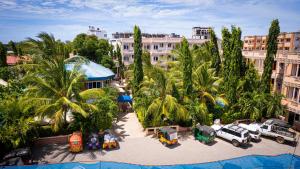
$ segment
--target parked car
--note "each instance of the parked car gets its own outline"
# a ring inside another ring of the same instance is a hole
[[[282,144],[286,141],[290,141],[291,142],[296,143],[296,133],[289,131],[290,125],[288,125],[285,121],[277,119],[270,119],[261,124],[260,126],[260,130],[262,135],[271,137],[276,138],[276,141],[281,144]]]
[[[242,144],[245,144],[243,145],[249,144],[251,138],[249,135],[249,134],[248,130],[238,126],[238,125],[233,124],[229,124],[224,126],[218,125],[214,125],[210,126],[216,131],[216,134],[217,136],[229,141],[236,147]]]
[[[260,141],[261,137],[260,139],[261,133],[259,129],[257,129],[256,124],[248,124],[250,125],[241,123],[239,124],[238,125],[238,126],[248,130],[249,132],[249,134],[252,140],[256,141]]]

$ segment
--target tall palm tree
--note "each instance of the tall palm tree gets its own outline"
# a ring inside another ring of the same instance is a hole
[[[147,76],[144,80],[139,91],[138,91],[137,95],[140,100],[135,101],[135,108],[137,108],[137,111],[144,111],[144,117],[150,119],[150,121],[148,125],[155,126],[166,124],[182,120],[185,120],[189,118],[189,115],[187,111],[184,106],[178,103],[177,99],[170,94],[170,90],[172,86],[167,79],[164,71],[160,68],[153,66],[152,69],[147,72]],[[149,103],[146,105],[143,103]]]
[[[201,122],[206,123],[208,123],[208,119],[209,107],[208,105],[213,105],[213,106],[217,104],[227,105],[228,103],[226,99],[224,99],[222,94],[219,94],[219,86],[222,81],[222,78],[220,78],[215,75],[215,71],[214,69],[210,67],[210,63],[206,62],[207,63],[204,63],[194,70],[193,76],[195,99],[194,101],[196,102],[195,106],[196,114],[194,115],[198,120],[202,118]]]
[[[42,56],[44,58],[50,58],[58,55],[63,56],[68,56],[69,52],[71,52],[71,51],[70,47],[68,47],[62,42],[58,40],[56,40],[54,36],[45,32],[42,32],[37,35],[38,40],[31,38],[26,38],[28,39],[28,43],[38,50],[38,51]]]
[[[67,71],[65,68],[65,60],[62,58],[54,58],[56,59],[46,60],[44,59],[39,65],[35,65],[35,69],[31,72],[26,75],[25,80],[28,82],[29,86],[26,92],[27,99],[25,101],[29,107],[34,107],[37,115],[41,117],[47,117],[51,119],[53,124],[53,129],[56,131],[60,129],[60,128],[67,123],[67,112],[75,112],[80,114],[85,117],[87,116],[89,111],[93,111],[97,110],[97,106],[96,106],[86,100],[98,98],[105,92],[99,89],[91,89],[83,91],[82,92],[83,86],[84,75],[78,72],[79,66],[75,66],[72,71]]]

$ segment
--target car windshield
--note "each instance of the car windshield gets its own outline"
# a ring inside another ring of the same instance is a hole
[[[259,133],[259,131],[258,130],[254,131],[249,130],[250,135],[251,134],[258,135]]]
[[[244,134],[244,138],[248,137],[249,135],[249,133],[247,132],[245,133]]]

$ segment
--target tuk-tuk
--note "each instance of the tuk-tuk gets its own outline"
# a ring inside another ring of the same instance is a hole
[[[214,129],[208,126],[204,125],[203,126],[199,124],[198,123],[194,129],[194,135],[195,139],[205,143],[206,144],[207,144],[213,141],[215,137],[215,133]]]
[[[72,152],[77,153],[83,150],[83,146],[82,133],[80,132],[73,132],[73,133],[69,138],[69,151]]]
[[[106,130],[104,133],[104,138],[102,139],[104,139],[102,147],[104,148],[102,149],[110,149],[117,148],[118,146],[117,138],[112,134],[110,130]]]
[[[176,130],[169,127],[163,127],[159,129],[158,134],[159,141],[164,145],[166,146],[169,145],[173,145],[178,143],[177,131]]]

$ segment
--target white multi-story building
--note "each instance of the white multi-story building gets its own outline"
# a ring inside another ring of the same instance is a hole
[[[108,39],[107,32],[105,30],[98,28],[93,27],[95,26],[89,26],[89,29],[87,33],[89,35],[94,35],[98,37],[100,39],[106,39],[106,40]]]
[[[178,45],[179,45],[183,38],[178,35],[174,34],[169,34],[171,35],[164,34],[164,36],[142,36],[142,42],[143,50],[147,51],[150,53],[151,61],[152,64],[163,63],[168,60],[174,60],[171,55],[171,51]],[[123,59],[123,61],[125,65],[129,65],[133,63],[134,57],[134,40],[132,36],[131,37],[125,38],[121,38],[120,41],[120,45],[122,53]],[[210,40],[208,39],[210,38],[204,39],[199,39],[193,38],[191,39],[187,39],[191,48],[194,45],[200,45]]]
[[[195,39],[210,39],[210,37],[209,30],[213,28],[210,27],[193,27],[192,30],[192,38]]]

